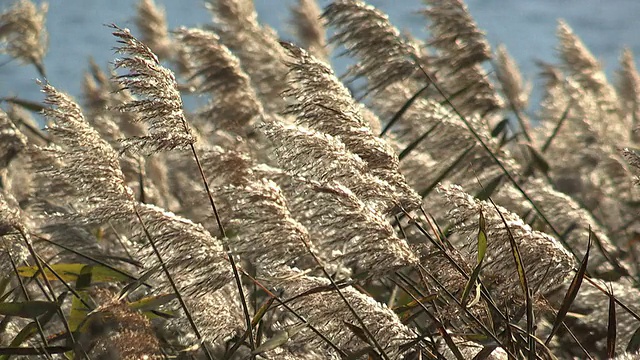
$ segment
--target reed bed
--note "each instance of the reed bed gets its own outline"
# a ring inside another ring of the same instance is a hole
[[[251,0],[207,0],[213,21],[198,28],[168,29],[164,11],[151,0],[140,0],[134,30],[108,24],[116,51],[108,68],[88,62],[81,99],[74,99],[47,81],[45,56],[47,49],[46,4],[38,7],[28,0],[18,0],[0,16],[0,52],[38,70],[44,99],[40,104],[5,95],[0,111],[0,359],[475,359],[640,359],[640,250],[638,117],[640,113],[640,79],[631,50],[623,50],[617,78],[611,83],[595,58],[566,22],[558,22],[557,64],[540,64],[545,93],[538,111],[529,111],[530,88],[504,46],[492,50],[462,0],[425,0],[423,12],[430,36],[421,40],[401,33],[381,10],[358,0],[335,0],[323,9],[313,0],[301,0],[290,10],[297,43],[281,42],[276,32],[259,22]],[[336,74],[327,60],[338,50],[353,63],[345,74]],[[207,105],[191,109],[182,102],[186,96],[199,96]]]

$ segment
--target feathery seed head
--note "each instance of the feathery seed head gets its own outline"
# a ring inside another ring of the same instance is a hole
[[[39,9],[29,0],[19,0],[8,10],[0,15],[0,52],[4,52],[15,58],[27,63],[33,64],[39,70],[40,74],[44,76],[43,60],[48,47],[48,35],[45,26],[46,15],[48,8],[48,3],[42,2]]]
[[[237,131],[250,124],[263,113],[262,106],[248,76],[241,68],[239,59],[221,42],[219,36],[212,32],[198,29],[191,29],[181,28],[176,33],[179,44],[192,74],[200,80],[196,86],[197,91],[211,93],[213,98],[209,106],[201,115],[219,129]]]
[[[156,55],[144,44],[131,35],[129,29],[122,29],[114,25],[110,25],[114,30],[113,35],[119,39],[120,46],[116,48],[116,52],[127,56],[114,62],[116,69],[128,69],[127,74],[116,76],[115,80],[125,89],[129,91],[138,98],[116,106],[116,110],[134,113],[140,117],[136,120],[147,123],[149,130],[149,135],[127,139],[123,143],[124,148],[130,148],[154,152],[188,147],[196,141],[187,124],[183,110],[183,104],[173,72],[160,64]]]
[[[329,41],[344,45],[347,49],[347,53],[359,59],[359,62],[350,68],[347,75],[353,78],[367,78],[367,93],[383,90],[390,85],[410,77],[417,69],[416,60],[420,58],[418,46],[402,38],[399,31],[390,23],[387,15],[364,2],[352,0],[341,0],[332,2],[325,10],[323,16],[331,26],[335,27],[337,31]]]

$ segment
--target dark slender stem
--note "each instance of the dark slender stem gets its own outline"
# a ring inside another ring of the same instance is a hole
[[[522,188],[488,146],[482,139],[466,118],[457,109],[451,102],[444,92],[427,71],[421,66],[419,67],[429,82],[432,82],[434,87],[437,91],[443,97],[445,101],[454,112],[465,125],[474,137],[480,144],[486,152],[490,155],[491,159],[495,162],[512,184],[531,205],[545,223],[559,239],[560,238],[560,234],[542,212],[536,204]],[[569,252],[571,252],[575,259],[579,260],[578,257],[570,246],[562,239],[560,239]]]
[[[252,331],[251,318],[249,314],[248,308],[241,280],[235,260],[231,251],[227,243],[227,238],[226,233],[218,212],[207,180],[199,158],[193,143],[191,143],[190,147],[200,174],[213,212],[215,216],[216,220],[223,242],[224,249],[227,253],[231,265],[243,310],[245,321],[249,335],[249,342],[252,350],[256,349],[254,337]],[[186,128],[186,123],[183,124]]]
[[[45,273],[44,268],[40,260],[40,258],[33,247],[28,235],[22,228],[16,228],[22,237],[26,244],[31,256],[32,256],[36,265],[38,269],[41,273],[45,284],[55,302],[57,298],[50,282]],[[67,320],[65,315],[60,306],[58,306],[57,311],[62,321],[64,327],[68,334],[69,339],[71,342],[72,346],[76,347],[76,342],[73,333]]]
[[[138,210],[138,204],[133,203],[133,206],[135,214],[139,222],[140,223],[152,249],[169,281],[170,285],[176,296],[176,297],[184,311],[187,318],[196,336],[200,342],[204,352],[209,360],[213,360],[213,357],[207,347],[203,337],[194,321],[190,311],[187,306],[160,253],[155,243]]]
[[[26,289],[26,287],[18,271],[17,266],[10,252],[11,251],[7,251],[13,270],[17,278],[24,297],[26,301],[30,301],[30,297]],[[41,324],[39,320],[36,317],[34,320],[40,336],[45,346],[49,346]]]
[[[331,276],[326,270],[320,259],[317,256],[312,250],[310,246],[307,242],[303,240],[303,243],[305,247],[310,254],[321,269],[323,273],[344,302],[350,311],[354,316],[362,328],[364,332],[371,340],[384,359],[390,360],[384,349],[370,331],[364,321],[355,310],[351,305]]]

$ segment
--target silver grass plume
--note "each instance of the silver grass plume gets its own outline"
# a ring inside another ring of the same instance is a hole
[[[214,237],[201,225],[152,205],[140,204],[138,210],[142,220],[154,242],[186,303],[195,323],[206,340],[213,341],[230,335],[240,328],[242,323],[238,304],[234,302],[236,296],[232,296],[237,290],[231,281],[233,277],[227,255],[220,241]],[[151,249],[146,245],[138,255],[147,270],[160,266],[158,258],[151,253]],[[135,237],[138,242],[145,242],[145,235],[139,223],[132,220],[131,225],[137,232]],[[164,281],[156,291],[173,292],[168,283]],[[189,329],[189,324],[183,317],[174,321],[185,329]],[[156,277],[162,277],[159,273]],[[227,285],[231,284],[231,290]]]
[[[614,360],[639,360],[640,358],[640,354],[638,353],[623,352],[615,357]]]
[[[130,91],[138,99],[116,106],[115,110],[134,113],[140,117],[136,120],[147,123],[149,131],[148,135],[126,139],[122,144],[125,149],[134,149],[155,152],[179,148],[183,149],[188,147],[196,141],[186,121],[181,96],[173,72],[160,64],[155,54],[144,44],[131,35],[128,29],[122,29],[114,25],[110,25],[114,30],[113,34],[121,45],[115,50],[119,53],[128,56],[114,61],[116,69],[123,68],[128,69],[127,73],[116,77],[116,81],[124,88]]]
[[[466,115],[477,113],[483,116],[502,107],[503,101],[496,92],[493,85],[488,81],[486,72],[481,68],[481,63],[491,58],[491,51],[488,43],[483,33],[478,28],[462,0],[426,0],[428,8],[423,12],[430,21],[429,28],[432,38],[428,43],[437,50],[430,61],[443,87],[459,111]]]
[[[415,265],[418,261],[405,240],[397,237],[393,228],[384,215],[366,204],[345,186],[334,182],[325,183],[299,178],[289,178],[289,185],[281,184],[287,195],[291,211],[299,222],[307,228],[313,242],[322,258],[333,264],[344,263],[347,267],[372,274],[383,274],[392,269]]]
[[[109,75],[103,71],[95,61],[91,60],[89,62],[90,71],[85,74],[83,81],[83,87],[84,107],[87,112],[89,121],[96,130],[117,149],[121,146],[117,141],[125,137],[142,136],[145,132],[144,125],[140,123],[135,122],[135,116],[129,113],[113,110],[118,104],[134,101],[134,99],[130,92],[119,87],[119,85],[109,80],[117,75],[112,71]]]
[[[630,142],[630,128],[621,123],[622,119],[618,111],[610,110],[600,104],[600,96],[593,91],[585,88],[575,79],[570,76],[561,83],[550,88],[543,105],[541,117],[546,120],[542,126],[536,128],[535,134],[540,143],[547,142],[551,136],[555,138],[546,149],[546,158],[550,167],[550,174],[557,189],[570,195],[575,198],[607,227],[611,229],[619,228],[629,221],[630,209],[626,205],[630,199],[636,199],[638,195],[627,179],[624,161],[619,157],[619,149]],[[563,125],[557,130],[560,120]]]
[[[627,148],[622,149],[622,155],[626,161],[631,167],[630,170],[634,176],[634,180],[636,185],[640,185],[640,156],[634,151]]]
[[[135,23],[138,29],[142,34],[141,40],[161,59],[171,58],[173,54],[172,46],[172,42],[169,36],[165,12],[163,8],[156,5],[155,0],[139,0],[137,7],[137,14],[135,18]]]
[[[127,303],[113,299],[93,310],[87,317],[85,322],[87,330],[81,336],[76,355],[84,354],[93,358],[144,359],[161,359],[162,355],[160,343],[156,337],[151,324],[145,316],[136,311],[131,309]]]
[[[336,28],[336,32],[329,41],[345,46],[348,54],[358,59],[357,63],[350,68],[347,74],[353,80],[357,78],[363,78],[367,80],[366,92],[368,93],[382,90],[393,83],[399,82],[413,75],[417,69],[416,61],[421,58],[417,45],[402,38],[398,29],[391,24],[386,14],[363,2],[354,0],[336,0],[325,8],[323,15],[329,25]]]
[[[358,336],[354,335],[353,328],[344,324],[360,328],[359,323],[327,279],[307,276],[296,270],[292,270],[292,278],[284,281],[278,287],[284,288],[286,298],[295,298],[289,305],[302,316],[320,332],[328,337],[339,348],[350,354],[356,353],[371,346]],[[347,301],[360,316],[373,336],[391,359],[400,359],[406,353],[412,351],[402,346],[417,338],[415,334],[403,324],[394,312],[383,304],[379,303],[369,296],[361,293],[352,287],[345,287],[341,289]],[[292,337],[292,341],[316,347],[336,356],[334,352],[327,344],[308,329],[298,332]],[[316,288],[326,288],[326,291],[305,293]],[[293,322],[289,324],[289,328],[299,327],[303,324]]]
[[[6,168],[9,164],[20,152],[26,148],[28,140],[26,136],[20,132],[8,115],[4,111],[0,110],[0,169]]]
[[[587,93],[591,93],[593,97],[592,101],[599,111],[590,116],[592,125],[601,137],[618,141],[629,138],[629,124],[625,123],[627,119],[616,117],[618,99],[613,88],[608,82],[605,74],[600,64],[581,41],[564,21],[560,20],[558,27],[557,34],[560,43],[558,49],[559,55],[563,62],[562,67],[569,76],[578,82],[580,89]]]
[[[563,69],[576,78],[584,88],[611,97],[609,100],[615,99],[615,95],[607,81],[605,74],[600,64],[565,21],[561,20],[558,23],[557,34],[559,41],[559,55],[563,62]]]
[[[524,83],[519,69],[514,59],[509,54],[505,46],[503,45],[499,45],[496,51],[496,74],[501,86],[503,92],[505,96],[516,111],[524,111],[528,105],[529,97],[531,88],[530,84],[526,84]]]
[[[326,31],[321,19],[322,12],[316,0],[298,0],[296,5],[291,9],[292,13],[292,24],[295,30],[295,33],[302,46],[319,59],[327,60],[329,57],[329,50],[327,46],[325,33]]]
[[[453,222],[454,230],[459,238],[459,244],[452,238],[452,243],[471,259],[476,258],[477,250],[478,219],[481,211],[486,221],[486,234],[488,242],[487,252],[481,274],[483,282],[497,301],[508,303],[514,300],[522,300],[524,294],[520,291],[514,291],[520,286],[510,244],[508,232],[500,215],[502,214],[510,231],[519,247],[529,283],[534,295],[543,294],[563,283],[571,273],[574,266],[574,257],[556,240],[547,234],[533,230],[516,215],[499,206],[495,208],[490,202],[477,200],[462,190],[459,186],[453,185],[439,188],[448,202],[449,214]]]
[[[291,70],[289,74],[289,87],[284,94],[291,101],[287,108],[285,113],[296,117],[296,122],[340,139],[345,145],[347,150],[357,155],[366,162],[370,173],[387,182],[394,187],[402,206],[406,208],[414,208],[420,201],[418,195],[407,185],[403,176],[398,171],[399,161],[397,156],[389,144],[372,133],[371,129],[362,116],[359,108],[351,97],[348,91],[336,77],[330,68],[303,50],[287,43],[281,43],[293,59],[286,64]]]
[[[289,208],[288,202],[278,184],[253,170],[254,164],[250,157],[242,152],[215,147],[204,153],[203,160],[206,172],[220,173],[222,185],[218,185],[216,193],[229,206],[229,210],[223,212],[229,214],[229,229],[238,234],[229,240],[230,246],[242,259],[252,262],[260,275],[268,274],[272,275],[286,265],[290,265],[309,254],[307,248],[313,248],[306,228],[295,219]]]
[[[230,246],[242,259],[253,262],[261,275],[273,274],[286,265],[290,265],[308,255],[307,247],[313,248],[306,228],[295,219],[288,206],[287,200],[279,186],[273,181],[266,179],[256,179],[244,185],[228,185],[220,189],[220,196],[225,197],[231,204],[230,208],[234,213],[230,223],[238,232],[237,236],[230,240]]]
[[[579,256],[583,256],[586,252],[589,236],[589,226],[602,245],[603,249],[610,254],[616,254],[616,249],[604,229],[600,227],[589,211],[583,208],[571,197],[556,190],[542,179],[531,179],[521,187],[538,207],[541,212],[547,217],[557,232],[563,234],[565,242],[572,251]],[[520,214],[524,214],[533,210],[530,204],[523,199],[522,195],[510,186],[505,186],[493,197],[496,201],[504,204],[512,211]],[[611,266],[602,252],[598,251],[594,247],[589,256],[588,271],[597,274],[601,274],[611,270]],[[543,231],[550,231],[547,226],[543,226]]]
[[[28,259],[29,253],[24,245],[24,241],[20,236],[18,232],[25,229],[23,215],[18,203],[10,194],[6,194],[0,193],[0,271],[4,274],[8,274],[12,273],[11,262],[11,258],[18,264]]]
[[[143,124],[135,122],[135,115],[129,113],[112,110],[117,105],[135,100],[127,90],[118,91],[118,86],[109,80],[109,76],[99,68],[95,62],[90,61],[90,72],[84,74],[83,91],[85,99],[85,109],[88,109],[87,119],[90,123],[99,133],[101,137],[109,142],[114,149],[120,150],[124,138],[144,135],[145,131]],[[137,153],[125,151],[120,158],[121,167],[129,187],[134,190],[135,197],[149,203],[172,209],[176,209],[176,201],[172,196],[168,188],[166,159],[158,156],[150,157],[145,157]],[[144,194],[144,200],[142,196],[142,190]]]
[[[81,224],[101,224],[111,220],[130,224],[137,232],[138,243],[147,243],[143,226],[156,244],[166,266],[173,275],[179,290],[192,294],[215,291],[229,282],[231,276],[226,255],[220,243],[201,226],[151,205],[136,204],[130,189],[126,187],[124,175],[120,170],[117,153],[84,119],[79,107],[65,95],[58,92],[49,85],[42,85],[47,97],[45,102],[53,107],[45,109],[45,116],[54,123],[49,130],[60,146],[53,145],[33,152],[36,164],[42,178],[41,188],[48,188],[47,198],[66,200],[72,203],[74,212],[63,217]],[[140,257],[148,270],[158,265],[159,260],[145,247]],[[135,212],[139,213],[143,224],[136,220]],[[54,217],[62,215],[52,213]]]
[[[582,342],[588,351],[596,357],[605,358],[607,344],[609,297],[599,289],[612,293],[614,297],[627,306],[638,315],[640,308],[637,300],[640,296],[640,291],[627,281],[609,282],[594,280],[600,289],[588,283],[583,283],[569,311],[569,315],[564,321],[575,334],[589,334],[590,341]],[[616,327],[617,331],[615,353],[623,353],[638,326],[638,320],[621,306],[616,303]],[[569,352],[573,349],[573,356],[583,356],[581,350],[576,346],[574,341],[565,333],[559,341],[562,350]],[[561,293],[563,294],[567,292],[566,286]]]
[[[491,51],[483,32],[479,30],[465,4],[460,0],[449,0],[443,1],[427,0],[428,9],[424,10],[424,14],[429,18],[430,22],[429,28],[434,38],[429,43],[443,53],[437,61],[444,64],[448,60],[447,66],[454,71],[464,69],[485,61],[491,59]]]
[[[206,110],[202,112],[203,121],[211,124],[217,129],[238,132],[243,135],[248,131],[246,127],[252,124],[263,112],[262,106],[248,76],[241,68],[239,59],[221,42],[219,36],[212,32],[198,29],[191,29],[181,28],[176,33],[177,39],[191,74],[199,80],[196,85],[196,90],[201,93],[211,93],[212,99]]]
[[[620,109],[625,117],[632,118],[629,122],[633,128],[630,130],[635,132],[640,119],[640,75],[636,67],[633,53],[628,48],[623,51],[620,61],[621,68],[617,71],[617,92],[620,105]],[[637,135],[632,138],[637,141],[638,137]]]
[[[390,224],[382,214],[364,203],[347,188],[337,183],[322,183],[298,177],[292,177],[282,170],[259,164],[252,169],[258,176],[272,180],[278,184],[286,196],[291,213],[308,231],[311,239],[321,258],[329,265],[342,270],[342,263],[357,270],[369,271],[373,274],[382,274],[390,269],[415,264],[417,260],[405,240],[398,238]]]
[[[284,104],[280,95],[284,91],[287,68],[284,64],[286,56],[278,42],[278,36],[274,30],[258,23],[257,16],[253,2],[249,0],[207,0],[207,6],[213,11],[216,31],[220,36],[224,44],[231,49],[240,60],[243,68],[249,76],[265,108],[270,112],[280,112]]]
[[[215,238],[201,225],[192,222],[156,206],[145,204],[139,204],[138,209],[142,219],[165,262],[175,279],[180,291],[192,295],[216,291],[229,282],[232,276],[227,258],[220,241]],[[158,259],[151,254],[141,256],[146,268],[150,269],[158,265]],[[138,232],[136,236],[141,243],[146,242],[143,230],[137,222],[132,219],[131,224]]]
[[[281,168],[294,177],[302,177],[321,182],[335,181],[347,187],[364,202],[370,204],[379,211],[385,213],[399,204],[399,200],[394,197],[394,189],[386,182],[368,173],[366,163],[358,156],[347,150],[344,144],[334,137],[298,126],[287,125],[274,121],[262,124],[261,129],[275,146],[274,151]]]
[[[44,116],[53,123],[49,128],[49,133],[53,135],[57,144],[48,146],[35,151],[33,155],[42,183],[50,185],[39,187],[46,190],[47,194],[62,199],[69,199],[74,203],[76,212],[81,214],[77,220],[90,223],[102,223],[113,219],[124,220],[133,214],[132,192],[125,184],[125,179],[120,167],[117,153],[86,121],[79,106],[66,95],[59,92],[49,84],[45,84],[41,86],[46,96],[45,103],[51,106],[44,110]]]
[[[30,0],[19,0],[10,8],[5,12],[0,15],[0,52],[4,52],[17,59],[35,66],[41,75],[45,76],[43,61],[45,55],[48,47],[48,34],[45,27],[46,14],[48,9],[48,3],[42,2],[39,9]]]

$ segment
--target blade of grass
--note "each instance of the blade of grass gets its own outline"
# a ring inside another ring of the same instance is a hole
[[[425,139],[442,123],[437,123],[431,127],[421,135],[413,141],[404,149],[402,151],[398,156],[399,161],[401,161],[407,156]]]
[[[427,83],[426,85],[421,88],[408,100],[403,105],[394,115],[385,126],[381,132],[380,137],[384,136],[396,122],[400,119],[423,92],[427,90],[431,83]]]
[[[525,296],[525,301],[527,317],[527,333],[529,349],[528,356],[529,359],[536,359],[536,349],[534,321],[533,303],[531,290],[528,284],[528,280],[526,275],[526,271],[518,245],[502,213],[490,197],[489,200],[499,215],[507,231],[509,241],[516,266],[519,280],[522,290]]]
[[[426,188],[420,191],[420,196],[424,199],[437,185],[439,183],[450,174],[451,171],[455,169],[455,168],[476,146],[476,144],[472,144],[472,145],[465,149],[449,166]]]
[[[615,299],[613,295],[612,288],[611,293],[609,297],[608,321],[607,336],[607,352],[608,358],[612,359],[615,358],[616,343],[617,331],[616,306]]]
[[[477,239],[478,254],[477,255],[477,262],[471,275],[465,286],[461,299],[461,303],[465,306],[467,306],[467,301],[472,288],[475,286],[476,290],[476,294],[475,298],[468,306],[471,307],[480,300],[480,284],[476,285],[482,266],[483,261],[486,254],[487,245],[486,222],[482,211],[480,211],[479,218],[479,229]]]
[[[632,335],[628,344],[625,351],[628,353],[633,354],[638,353],[640,350],[640,327],[638,327]]]
[[[426,307],[413,293],[408,290],[405,286],[398,282],[395,283],[408,295],[412,298],[414,302],[418,303],[425,313],[435,325],[438,331],[451,351],[453,353],[457,360],[465,360],[464,357],[450,335],[447,331],[444,326]]]
[[[572,304],[575,299],[582,284],[583,279],[586,272],[592,240],[591,233],[592,235],[591,229],[589,229],[589,238],[586,252],[577,272],[576,273],[571,282],[568,290],[564,297],[559,310],[554,320],[551,331],[546,339],[545,344],[548,345],[561,326]]]

